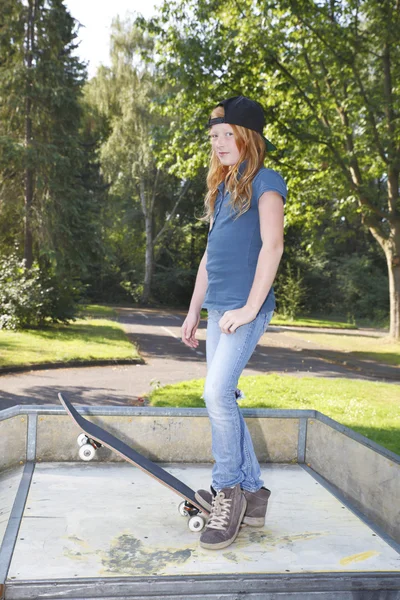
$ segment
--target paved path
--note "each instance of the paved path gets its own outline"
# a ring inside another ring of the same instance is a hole
[[[0,376],[0,410],[16,404],[57,404],[57,391],[65,391],[73,401],[84,404],[137,405],[139,397],[147,393],[158,383],[163,385],[206,376],[205,347],[206,321],[202,321],[198,331],[199,347],[195,350],[187,347],[180,341],[180,329],[186,314],[181,311],[153,309],[119,309],[119,319],[130,338],[137,343],[146,364],[42,370]],[[260,341],[243,374],[252,375],[276,372],[302,377],[310,375],[329,378],[343,377],[385,381],[400,382],[400,368],[347,358],[345,353],[340,353],[318,347],[312,340],[312,328],[301,337],[297,328],[270,327]],[[382,334],[378,332],[346,330],[339,332],[343,335],[363,335],[375,337]],[[339,330],[330,330],[337,335]],[[346,359],[347,365],[340,364]]]

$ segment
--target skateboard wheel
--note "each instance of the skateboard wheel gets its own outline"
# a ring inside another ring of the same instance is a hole
[[[86,434],[83,433],[78,436],[77,441],[78,446],[80,447],[88,443],[88,438]]]
[[[197,515],[190,518],[188,522],[188,526],[190,530],[191,531],[195,532],[199,532],[203,529],[205,525],[205,521],[202,517]]]
[[[89,461],[92,460],[95,454],[95,450],[93,446],[89,444],[83,444],[79,449],[79,455],[81,459],[85,461]]]
[[[184,501],[180,503],[178,507],[179,514],[184,517],[187,517],[188,515],[188,513],[185,507],[185,501]]]

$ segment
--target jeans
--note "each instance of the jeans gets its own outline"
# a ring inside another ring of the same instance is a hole
[[[254,320],[240,327],[232,334],[222,333],[218,323],[225,311],[209,309],[206,341],[207,373],[203,395],[211,423],[212,437],[212,452],[215,461],[212,472],[212,486],[218,491],[226,487],[232,487],[239,483],[242,489],[252,492],[258,491],[264,483],[260,478],[261,470],[255,454],[250,434],[237,402],[238,393],[237,384],[241,374],[273,316],[273,311],[263,314],[258,314]]]

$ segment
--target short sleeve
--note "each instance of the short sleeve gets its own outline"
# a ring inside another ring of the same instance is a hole
[[[253,194],[258,206],[259,199],[264,192],[269,191],[273,191],[278,192],[282,196],[284,205],[286,203],[287,191],[287,187],[283,178],[279,173],[272,169],[262,168],[253,180]]]

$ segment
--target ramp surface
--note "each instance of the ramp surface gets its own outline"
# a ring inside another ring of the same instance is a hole
[[[149,594],[149,579],[159,583],[151,590],[152,598],[237,598],[235,591],[229,592],[231,583],[239,586],[248,576],[253,582],[270,581],[286,582],[285,592],[268,592],[248,597],[260,598],[339,599],[400,598],[400,556],[396,549],[379,536],[299,465],[264,465],[263,473],[264,484],[272,490],[266,525],[262,530],[243,526],[236,541],[228,548],[218,551],[208,551],[199,546],[199,534],[190,532],[184,519],[176,510],[180,498],[138,469],[124,463],[43,463],[36,466],[6,583],[6,599],[45,598],[146,598]],[[174,464],[163,466],[172,474],[194,489],[209,488],[211,465]],[[392,589],[387,595],[356,595],[365,585],[371,589]],[[214,580],[213,595],[206,593],[205,581]],[[180,582],[191,579],[191,583],[180,596]],[[177,581],[173,595],[167,594],[168,582]],[[328,582],[325,595],[321,595],[321,581]],[[199,596],[194,595],[197,575]],[[356,581],[362,582],[362,588],[357,587]],[[252,586],[248,584],[247,591],[250,595]]]

